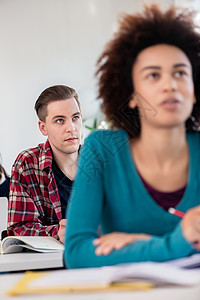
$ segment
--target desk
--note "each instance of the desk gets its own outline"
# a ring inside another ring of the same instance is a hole
[[[49,300],[67,300],[65,299],[72,300],[132,300],[167,300],[172,299],[181,300],[185,299],[196,300],[200,300],[200,286],[188,287],[169,287],[157,288],[146,291],[109,292],[89,293],[58,294],[33,295],[29,295],[19,296],[15,297],[6,295],[6,291],[13,287],[15,283],[17,283],[24,274],[18,273],[16,274],[8,274],[0,275],[0,299],[3,300]]]
[[[21,271],[28,270],[56,268],[62,268],[63,266],[63,253],[61,252],[42,253],[30,252],[19,252],[21,253],[4,254],[0,254],[0,272]]]

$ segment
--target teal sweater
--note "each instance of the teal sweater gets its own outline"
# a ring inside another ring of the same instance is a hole
[[[183,236],[179,217],[170,214],[157,204],[146,190],[138,174],[131,154],[128,137],[127,133],[122,130],[110,131],[112,130],[101,130],[93,133],[87,138],[79,159],[79,163],[77,175],[71,196],[67,217],[68,219],[65,243],[65,250],[64,257],[67,268],[95,267],[130,262],[155,261],[164,261],[186,256],[190,255],[196,252],[191,244],[188,243]],[[200,204],[200,134],[197,132],[187,134],[187,138],[189,146],[189,172],[188,183],[183,198],[176,208],[184,212],[190,208]],[[98,235],[98,228],[100,225],[103,234],[112,232],[145,233],[152,235],[151,240],[143,240],[132,243],[119,250],[112,251],[109,255],[96,256],[93,241]]]

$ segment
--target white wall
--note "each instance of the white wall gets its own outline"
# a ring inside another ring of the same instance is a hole
[[[98,108],[98,104],[95,100],[96,92],[94,74],[96,61],[102,50],[104,45],[110,38],[116,26],[117,17],[121,11],[131,12],[142,8],[142,2],[150,3],[153,1],[127,0],[0,0],[0,93],[1,97],[0,120],[0,150],[3,165],[9,173],[13,162],[19,152],[28,147],[32,147],[45,140],[37,128],[37,119],[34,109],[34,104],[38,96],[46,87],[57,84],[64,84],[74,87],[78,92],[82,103],[83,115],[88,118],[95,114]],[[173,0],[159,0],[160,5],[164,8],[173,3]]]

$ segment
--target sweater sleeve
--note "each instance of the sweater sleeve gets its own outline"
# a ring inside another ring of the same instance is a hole
[[[104,170],[106,163],[100,152],[96,151],[96,142],[93,135],[87,139],[80,156],[78,171],[68,209],[68,221],[65,242],[65,250],[64,257],[67,268],[97,267],[107,265],[113,265],[121,263],[149,261],[164,261],[186,256],[196,252],[191,245],[185,239],[182,233],[182,229],[180,223],[176,226],[172,232],[160,237],[154,236],[149,240],[143,240],[132,243],[119,250],[114,250],[108,255],[97,256],[95,253],[96,246],[93,245],[93,241],[98,235],[98,227],[101,222],[103,212],[104,198]]]

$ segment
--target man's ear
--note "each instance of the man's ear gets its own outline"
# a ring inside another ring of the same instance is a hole
[[[39,120],[38,123],[39,128],[41,132],[44,136],[47,136],[49,134],[47,132],[45,123],[43,121]]]

